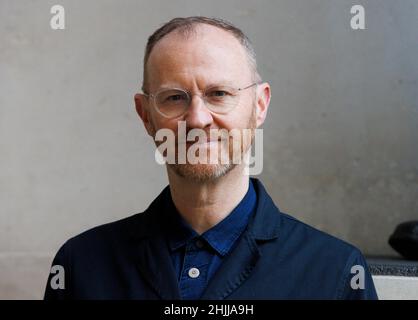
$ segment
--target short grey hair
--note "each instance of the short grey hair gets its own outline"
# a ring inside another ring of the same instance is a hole
[[[190,17],[177,17],[164,24],[151,35],[148,39],[145,51],[143,65],[143,82],[142,89],[145,93],[148,85],[148,79],[146,66],[150,55],[156,43],[170,33],[174,31],[180,32],[181,35],[188,36],[194,32],[198,24],[205,24],[214,26],[224,30],[232,34],[241,44],[247,54],[248,61],[253,74],[253,81],[258,82],[261,80],[257,70],[256,56],[254,48],[248,37],[238,28],[231,23],[225,20],[217,18],[210,18],[202,16],[192,16]]]

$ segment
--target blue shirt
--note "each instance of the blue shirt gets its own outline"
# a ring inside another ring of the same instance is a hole
[[[176,209],[171,198],[167,200],[170,223],[170,230],[167,237],[170,253],[178,281],[180,293],[182,299],[199,299],[206,287],[208,283],[221,264],[224,258],[233,248],[239,238],[247,226],[250,218],[254,211],[257,201],[257,196],[250,179],[248,191],[244,197],[231,213],[220,222],[199,236],[181,216]]]

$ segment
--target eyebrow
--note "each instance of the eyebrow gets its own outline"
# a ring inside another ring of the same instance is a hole
[[[230,80],[219,80],[221,81],[213,82],[212,82],[205,86],[206,87],[202,90],[213,87],[218,86],[234,86],[234,82]],[[163,84],[156,89],[156,91],[158,91],[164,89],[169,89],[176,88],[187,89],[176,82],[172,82],[174,83],[167,83]]]

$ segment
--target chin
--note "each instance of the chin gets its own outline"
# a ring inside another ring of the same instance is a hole
[[[224,176],[233,169],[237,165],[230,163],[232,164],[173,164],[169,165],[172,170],[178,175],[183,178],[193,181],[198,182],[209,182],[217,179]]]

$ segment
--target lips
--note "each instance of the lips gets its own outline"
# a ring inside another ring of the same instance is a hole
[[[209,140],[208,138],[208,140],[204,142],[198,141],[200,140],[196,141],[187,141],[186,144],[187,146],[196,145],[208,145],[218,143],[223,141],[221,140]]]
[[[206,141],[202,142],[202,139],[198,137],[196,137],[194,141],[190,141],[190,140],[187,141],[183,139],[179,139],[179,137],[177,137],[177,142],[179,145],[182,144],[192,145],[193,144],[203,144],[219,142],[225,141],[228,139],[217,139],[211,140],[208,136],[208,138]]]

